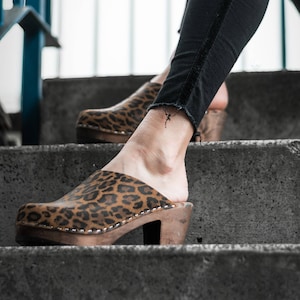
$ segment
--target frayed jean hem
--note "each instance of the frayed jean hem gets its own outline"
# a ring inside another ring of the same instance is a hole
[[[154,108],[161,107],[165,106],[174,107],[178,110],[180,110],[184,111],[192,125],[194,129],[194,133],[198,132],[197,131],[197,128],[199,124],[196,123],[195,119],[194,119],[192,114],[187,110],[187,108],[181,105],[179,105],[175,103],[154,103],[150,105],[147,110],[149,111],[150,110]]]

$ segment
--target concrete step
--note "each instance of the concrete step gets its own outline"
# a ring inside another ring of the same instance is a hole
[[[300,140],[265,140],[263,141],[238,141],[211,143],[191,144],[188,149],[186,161],[190,192],[190,199],[195,205],[191,223],[186,242],[190,244],[202,244],[285,243],[300,243],[300,209],[299,205],[300,185]],[[26,202],[44,202],[56,200],[64,194],[72,189],[94,171],[100,168],[114,156],[122,146],[118,145],[82,145],[69,144],[65,145],[32,146],[0,148],[0,246],[14,246],[14,223],[17,210],[19,206]],[[141,231],[135,231],[118,242],[122,244],[138,244],[142,243]]]
[[[285,139],[300,139],[300,72],[281,71],[279,72],[233,73],[229,75],[227,82],[230,98],[230,102],[227,110],[228,116],[222,139],[227,140]],[[89,108],[98,108],[111,106],[127,96],[153,76],[119,76],[117,77],[99,77],[76,79],[53,79],[44,81],[44,98],[41,104],[41,134],[40,143],[45,144],[60,144],[76,142],[75,133],[75,124],[79,111]]]
[[[0,283],[1,299],[100,299],[196,299],[265,300],[300,299],[300,245],[188,245],[179,247],[147,246],[119,246],[85,247],[0,247]]]

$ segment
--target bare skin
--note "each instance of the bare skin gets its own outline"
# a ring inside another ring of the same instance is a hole
[[[165,108],[161,107],[149,111],[134,133],[124,146],[117,156],[102,169],[121,173],[129,175],[139,179],[146,183],[174,202],[183,202],[188,200],[188,184],[185,165],[185,156],[187,148],[193,134],[193,128],[189,120],[184,112],[172,107]],[[228,94],[226,85],[223,83],[214,98],[209,109],[225,109],[228,104]],[[153,77],[151,81],[162,84],[166,79],[170,69],[170,63],[163,72]]]
[[[124,146],[117,156],[102,169],[106,170],[123,173],[139,179],[146,183],[174,202],[182,202],[187,200],[188,196],[188,185],[185,164],[185,156],[188,145],[193,134],[193,127],[183,111],[179,111],[174,108],[157,108],[150,110],[134,133]],[[167,121],[166,111],[172,116]]]

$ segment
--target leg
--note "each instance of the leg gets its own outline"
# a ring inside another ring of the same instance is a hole
[[[188,191],[184,159],[189,141],[206,111],[214,95],[227,75],[242,49],[255,31],[263,16],[268,0],[230,0],[203,1],[197,0],[190,0],[187,9],[177,50],[167,79],[157,99],[142,122],[118,155],[100,171],[90,177],[77,188],[57,201],[45,204],[28,204],[19,209],[17,220],[18,236],[25,240],[31,233],[31,238],[42,239],[45,234],[50,241],[74,244],[95,244],[111,243],[117,238],[138,226],[157,220],[161,221],[161,243],[182,243],[182,231],[179,239],[172,239],[178,235],[172,228],[173,221],[178,224],[178,219],[187,224],[191,204],[186,203]],[[199,19],[206,24],[205,28],[199,24]],[[135,185],[129,185],[133,181]],[[165,238],[171,235],[171,239]]]
[[[214,110],[225,110],[228,104],[228,91],[225,83],[223,82],[212,101],[209,107],[209,109]],[[151,79],[151,82],[157,83],[163,85],[163,84],[167,77],[169,73],[171,65],[169,63],[168,65],[162,72]],[[172,60],[174,56],[174,52],[171,57]]]
[[[157,108],[150,110],[141,124],[116,158],[105,167],[105,169],[124,172],[142,179],[174,201],[186,201],[188,193],[184,162],[185,153],[189,140],[203,117],[214,95],[231,69],[243,48],[254,33],[262,18],[267,5],[267,1],[257,0],[251,2],[236,0],[229,1],[219,0],[215,2],[190,0],[188,6],[178,47],[171,65],[170,72],[159,95],[150,108]],[[132,158],[136,163],[127,164]],[[206,26],[198,22],[203,19]],[[166,119],[166,111],[171,117]]]
[[[191,121],[195,129],[204,115],[214,96],[234,64],[243,48],[254,33],[263,16],[267,6],[268,0],[243,1],[231,0],[220,0],[212,2],[202,1],[189,1],[183,24],[181,31],[181,37],[172,62],[170,72],[158,97],[152,107],[171,105],[184,110]]]
[[[228,104],[228,89],[224,81],[214,97],[210,105],[207,112],[198,127],[197,132],[193,137],[192,141],[197,142],[203,142],[218,141],[220,140],[227,114],[226,114],[225,110]],[[151,82],[156,83],[163,85],[170,71],[170,63],[163,72],[152,78]],[[173,52],[172,59],[174,56]]]

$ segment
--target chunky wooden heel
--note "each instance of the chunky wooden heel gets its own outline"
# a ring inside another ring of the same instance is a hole
[[[193,206],[192,203],[186,202],[181,205],[177,203],[177,205],[170,214],[166,214],[164,219],[162,220],[161,227],[160,245],[179,244],[183,244],[185,239],[189,224]]]
[[[146,226],[145,243],[158,244],[182,244],[186,234],[193,205],[187,202],[183,203],[174,203],[146,184],[139,180],[128,175],[107,171],[100,170],[91,175],[87,180],[59,200],[48,203],[28,203],[19,208],[16,224],[16,241],[23,245],[51,245],[56,244],[85,246],[114,244],[117,240],[129,232],[141,226]]]

